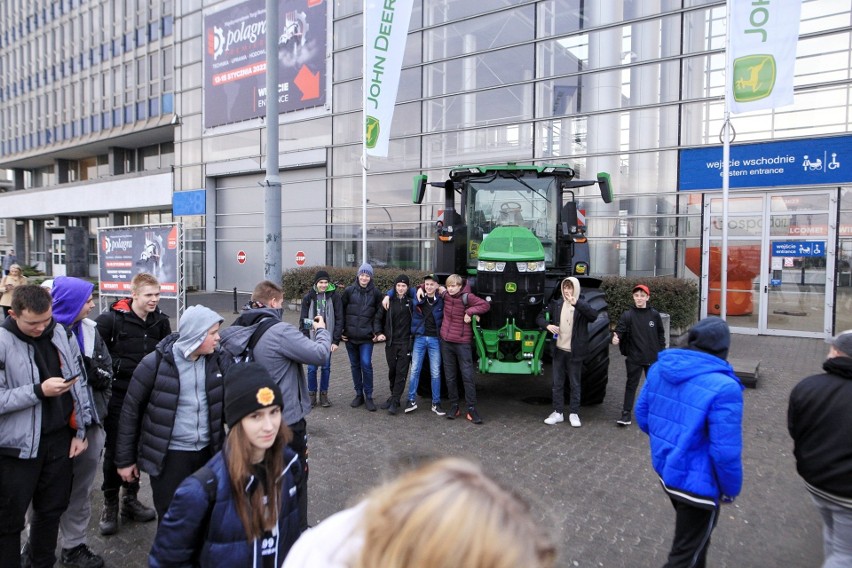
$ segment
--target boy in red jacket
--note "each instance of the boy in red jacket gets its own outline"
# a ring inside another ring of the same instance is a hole
[[[476,396],[471,345],[473,334],[471,323],[473,316],[484,314],[490,310],[490,304],[472,293],[469,285],[463,283],[461,276],[453,274],[446,279],[446,291],[443,295],[444,307],[444,314],[440,332],[441,343],[440,348],[450,404],[450,409],[447,415],[448,420],[460,416],[457,376],[459,372],[464,385],[467,408],[466,418],[475,424],[482,424],[482,420],[476,409]]]

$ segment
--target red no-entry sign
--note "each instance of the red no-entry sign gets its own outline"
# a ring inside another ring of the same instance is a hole
[[[246,255],[245,251],[241,250],[237,252],[237,260],[239,264],[244,264],[246,261]]]
[[[296,263],[298,266],[302,266],[305,264],[306,260],[306,256],[304,252],[302,251],[297,251],[295,257]]]

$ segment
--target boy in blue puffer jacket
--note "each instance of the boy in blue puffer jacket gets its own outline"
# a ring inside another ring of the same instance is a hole
[[[717,523],[720,503],[731,503],[742,488],[742,434],[743,388],[727,359],[730,342],[730,332],[727,324],[718,317],[709,317],[696,324],[688,333],[688,348],[664,350],[649,372],[635,409],[635,416],[639,428],[650,436],[652,464],[676,512],[675,534],[666,567],[704,567],[712,531]]]

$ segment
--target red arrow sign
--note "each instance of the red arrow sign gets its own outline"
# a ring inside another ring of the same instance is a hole
[[[293,81],[302,93],[301,101],[319,98],[319,72],[313,74],[306,65],[303,65]]]

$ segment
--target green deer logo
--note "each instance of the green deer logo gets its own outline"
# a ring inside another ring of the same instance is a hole
[[[367,148],[375,148],[379,136],[380,128],[380,123],[379,119],[368,115],[366,119],[365,143]]]
[[[766,98],[771,94],[775,84],[777,68],[775,59],[772,55],[764,54],[757,54],[737,58],[733,64],[734,87],[733,92],[736,102],[749,102]]]

